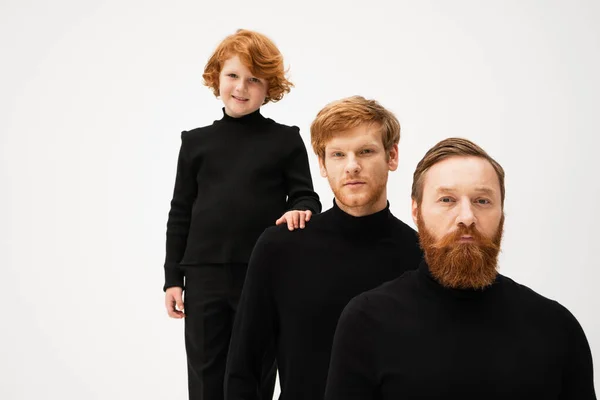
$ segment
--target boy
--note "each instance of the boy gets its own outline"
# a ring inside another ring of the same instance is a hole
[[[249,256],[258,237],[268,225],[287,223],[289,229],[303,228],[313,213],[321,212],[321,204],[313,188],[306,149],[297,128],[283,125],[261,116],[260,105],[281,100],[293,85],[284,77],[283,58],[274,43],[262,34],[246,30],[239,30],[221,42],[207,64],[203,76],[205,83],[223,103],[223,118],[206,127],[183,132],[175,185],[167,226],[165,273],[165,302],[169,317],[185,319],[185,339],[188,364],[188,386],[190,399],[223,399],[223,379],[232,326],[246,272]],[[271,400],[275,378],[273,357],[265,357],[261,381],[263,398]],[[185,275],[185,313],[182,299]]]

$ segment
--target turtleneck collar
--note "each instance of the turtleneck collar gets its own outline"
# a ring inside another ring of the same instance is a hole
[[[259,109],[249,114],[236,118],[229,116],[225,111],[225,107],[222,108],[223,116],[221,122],[233,123],[248,124],[252,124],[263,123],[268,120],[261,114]]]
[[[332,214],[337,228],[346,236],[354,236],[362,238],[378,238],[390,232],[390,220],[393,217],[389,209],[389,201],[384,209],[373,214],[357,217],[349,214],[340,209],[334,198],[333,203]]]
[[[497,275],[495,281],[492,285],[482,289],[455,289],[442,286],[432,275],[428,265],[425,260],[422,260],[419,266],[418,271],[419,279],[424,285],[426,287],[440,295],[463,299],[480,299],[486,297],[497,290],[501,284],[500,274]]]

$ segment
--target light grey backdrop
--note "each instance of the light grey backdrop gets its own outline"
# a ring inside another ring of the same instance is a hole
[[[414,167],[427,149],[442,138],[462,135],[480,144],[507,169],[506,230],[500,271],[570,308],[584,327],[597,363],[600,359],[598,230],[600,189],[598,152],[600,72],[600,3],[593,1],[514,0],[506,1],[236,1],[81,1],[1,0],[0,5],[0,116],[1,148],[0,245],[2,324],[0,331],[0,399],[185,399],[186,375],[182,322],[166,318],[161,290],[165,224],[173,185],[180,131],[208,124],[220,117],[220,104],[200,80],[203,66],[219,40],[241,27],[258,30],[272,37],[283,52],[296,88],[280,103],[263,107],[263,114],[283,123],[298,125],[308,147],[310,123],[321,107],[333,99],[356,94],[376,98],[398,115],[402,125],[399,170],[390,176],[389,197],[394,214],[410,223],[410,188]],[[313,179],[327,209],[333,197],[310,151]]]

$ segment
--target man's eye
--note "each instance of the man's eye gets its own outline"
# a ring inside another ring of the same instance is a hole
[[[452,199],[448,197],[444,197],[440,199],[441,202],[448,203],[452,202]]]
[[[237,75],[233,73],[230,73],[226,75],[230,77],[233,78],[237,78]]]
[[[250,81],[254,83],[260,83],[260,79],[256,78],[252,77],[254,78],[250,78]]]
[[[485,205],[486,204],[490,204],[490,201],[487,199],[479,199],[475,201],[479,204]]]
[[[373,152],[371,149],[365,149],[360,152],[363,154],[369,154]]]

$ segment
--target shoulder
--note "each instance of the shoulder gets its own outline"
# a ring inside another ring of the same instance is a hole
[[[376,319],[377,312],[380,311],[374,304],[371,297],[365,293],[361,293],[350,300],[341,313],[338,323],[338,330],[342,330],[346,327],[351,326],[371,327]]]
[[[259,239],[259,242],[265,245],[274,246],[282,248],[292,247],[296,248],[303,243],[312,238],[316,240],[323,239],[316,232],[321,230],[321,228],[329,225],[329,212],[327,211],[313,215],[310,220],[303,229],[296,229],[292,231],[288,229],[286,224],[271,226],[265,229]]]
[[[290,254],[297,253],[299,248],[306,246],[324,239],[323,229],[332,226],[329,222],[329,216],[330,212],[326,211],[325,212],[313,215],[310,220],[303,229],[296,229],[292,231],[288,229],[286,224],[270,226],[263,231],[256,243],[255,249],[260,248],[267,249],[271,255],[277,253]],[[289,250],[293,253],[284,253]]]
[[[282,141],[296,145],[303,143],[299,127],[294,125],[287,125],[276,122],[269,118],[266,119],[269,132],[276,134],[276,137],[282,140]]]
[[[586,348],[588,345],[585,333],[581,324],[573,313],[566,307],[557,301],[543,296],[524,285],[519,284],[510,279],[505,277],[508,281],[512,283],[518,291],[522,302],[530,305],[530,314],[531,320],[544,321],[544,325],[549,326],[556,331],[548,333],[559,334],[566,341],[564,342],[574,346],[578,346],[585,343]]]
[[[270,118],[265,118],[266,123],[273,129],[278,130],[284,133],[293,134],[299,134],[300,131],[298,126],[279,123]]]
[[[394,215],[390,208],[389,216],[390,222],[394,228],[396,233],[400,234],[407,237],[418,239],[418,235],[416,230],[406,223]]]
[[[285,242],[283,234],[286,233],[278,226],[274,226],[266,229],[261,234],[253,247],[248,264],[248,276],[252,275],[268,273],[272,264],[277,264],[281,259],[282,255],[285,255],[287,246],[288,246]]]
[[[373,304],[385,302],[398,302],[401,298],[400,294],[408,293],[415,285],[417,278],[418,270],[410,270],[405,272],[401,275],[394,279],[384,283],[374,288],[363,293],[368,298],[370,303]]]
[[[413,239],[418,241],[418,232],[406,223],[401,220],[390,213],[390,217],[393,225],[397,233],[402,236],[408,238]]]
[[[304,231],[308,235],[314,236],[320,240],[324,240],[331,235],[338,235],[339,229],[338,225],[335,221],[332,208],[331,208],[316,214],[312,214],[310,221],[306,225],[305,229],[300,231]]]
[[[267,249],[272,254],[283,252],[296,246],[300,241],[300,234],[311,226],[313,222],[312,219],[304,229],[300,229],[292,231],[289,231],[286,224],[271,226],[264,230],[257,241],[254,249]]]
[[[390,214],[391,222],[393,226],[393,234],[397,241],[402,244],[404,250],[408,251],[420,260],[422,257],[423,252],[420,246],[418,232],[410,226],[401,220],[396,217],[392,214]]]
[[[511,296],[512,296],[520,302],[524,302],[536,306],[548,307],[553,309],[557,309],[557,302],[542,295],[525,285],[521,284],[506,276],[501,274],[497,277],[502,284],[509,292]]]
[[[290,255],[298,253],[300,247],[304,242],[303,238],[307,237],[303,234],[309,227],[312,221],[304,229],[289,231],[286,224],[269,227],[262,232],[255,244],[252,251],[249,262],[249,270],[255,271],[258,270],[270,270],[270,266],[285,263],[287,268],[291,267],[290,260]]]
[[[219,129],[220,125],[220,121],[216,120],[212,124],[185,130],[181,133],[186,135],[187,136],[191,136],[191,137],[205,134],[213,131]]]
[[[278,246],[283,244],[286,242],[288,229],[287,230],[287,225],[284,224],[280,225],[267,227],[260,236],[257,242],[257,245],[268,246]]]
[[[199,138],[201,138],[210,133],[216,129],[215,123],[207,126],[199,127],[188,130],[183,130],[181,133],[181,138],[183,142],[191,142]]]
[[[357,327],[353,330],[361,330],[364,332],[381,332],[380,327],[385,324],[391,315],[396,315],[393,299],[387,291],[385,284],[360,294],[351,299],[344,308],[340,316],[338,324],[341,330],[350,329],[349,327]]]
[[[508,295],[518,302],[519,306],[526,307],[534,314],[540,317],[546,317],[556,322],[571,324],[577,321],[572,313],[557,301],[544,296],[525,285],[518,283],[512,279],[503,275],[498,277],[508,291]]]
[[[386,282],[374,288],[364,292],[353,298],[347,305],[348,313],[361,314],[363,318],[367,318],[373,321],[377,320],[384,321],[391,315],[397,315],[404,298],[412,289],[414,282],[416,271],[407,271],[399,277],[391,281]]]

